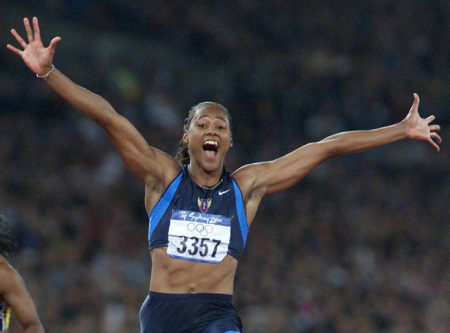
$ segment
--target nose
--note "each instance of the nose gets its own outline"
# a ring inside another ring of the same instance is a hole
[[[208,129],[206,133],[208,135],[212,135],[217,136],[217,132],[216,128],[215,128],[211,126],[212,127],[208,127]]]

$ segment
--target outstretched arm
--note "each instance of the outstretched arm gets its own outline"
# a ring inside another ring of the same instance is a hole
[[[307,144],[284,156],[273,161],[253,164],[245,166],[237,170],[233,175],[242,189],[247,206],[247,214],[250,221],[254,215],[261,200],[264,195],[284,190],[294,185],[321,163],[331,157],[344,155],[363,151],[386,145],[404,139],[422,140],[427,142],[439,152],[439,145],[442,141],[438,133],[440,125],[429,124],[436,118],[432,115],[425,119],[421,118],[418,112],[419,102],[419,96],[414,93],[414,102],[406,117],[400,123],[372,130],[366,130],[343,132],[330,136],[318,142]]]
[[[16,38],[23,50],[8,44],[7,48],[20,56],[28,67],[39,77],[45,80],[51,88],[76,109],[95,121],[105,129],[129,170],[147,185],[151,184],[154,188],[156,184],[167,186],[178,171],[178,165],[170,156],[150,146],[144,138],[128,120],[117,113],[111,105],[102,97],[76,84],[53,66],[53,58],[57,43],[61,40],[60,36],[53,38],[48,47],[44,47],[41,39],[38,19],[33,17],[33,29],[28,19],[24,18],[24,24],[27,36],[28,43],[12,28],[11,33]]]
[[[425,119],[420,117],[418,110],[420,100],[418,95],[414,92],[414,101],[406,117],[400,122],[396,124],[372,130],[343,132],[328,137],[319,142],[326,143],[331,143],[330,148],[332,148],[328,157],[343,155],[367,150],[392,143],[401,140],[405,139],[422,140],[427,142],[439,152],[440,148],[438,144],[442,142],[441,138],[437,132],[440,131],[440,126],[435,124],[430,124],[435,118],[434,114]]]

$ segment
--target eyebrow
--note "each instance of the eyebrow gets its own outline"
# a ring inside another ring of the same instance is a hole
[[[227,122],[225,118],[219,116],[215,117],[214,118],[214,119],[218,119],[222,120],[226,123]],[[204,117],[207,117],[213,119],[213,117],[212,117],[209,115],[203,115],[198,118],[196,119],[198,120]]]

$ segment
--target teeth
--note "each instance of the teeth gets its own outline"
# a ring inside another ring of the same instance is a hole
[[[218,143],[215,141],[211,141],[209,140],[203,143],[206,145],[207,143],[207,145],[211,145],[218,146]]]

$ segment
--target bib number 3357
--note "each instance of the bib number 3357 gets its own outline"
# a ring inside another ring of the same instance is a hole
[[[172,257],[187,260],[209,263],[220,263],[227,254],[230,238],[230,219],[221,217],[220,224],[207,223],[218,219],[208,218],[210,214],[193,213],[196,214],[190,218],[176,219],[177,215],[172,215],[169,228],[169,243],[167,253]],[[199,219],[197,215],[201,214],[203,218]]]

